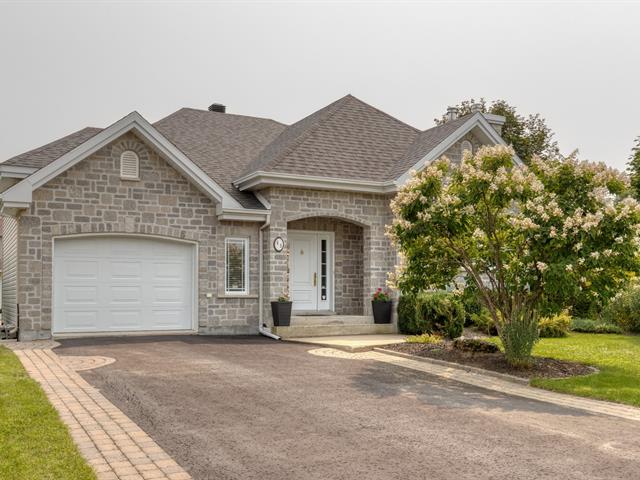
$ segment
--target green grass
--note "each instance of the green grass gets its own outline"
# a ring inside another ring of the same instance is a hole
[[[4,347],[0,347],[0,480],[51,480],[56,479],[75,480],[96,479],[95,474],[81,456],[71,438],[67,429],[37,383],[30,378],[15,355]]]
[[[570,333],[568,337],[540,339],[534,348],[533,355],[573,361],[595,366],[599,369],[599,373],[587,376],[562,379],[532,379],[531,384],[538,387],[571,394],[622,403],[640,407],[640,336],[629,336],[613,334],[600,334]]]

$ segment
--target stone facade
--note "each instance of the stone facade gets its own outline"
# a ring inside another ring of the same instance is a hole
[[[364,315],[371,315],[370,296],[379,287],[385,287],[388,272],[393,270],[396,260],[396,254],[385,234],[385,227],[391,220],[391,211],[389,205],[392,196],[361,193],[339,192],[272,187],[261,192],[271,205],[271,222],[265,236],[264,307],[268,311],[268,301],[277,298],[285,287],[287,275],[287,256],[285,251],[278,253],[271,246],[275,238],[279,236],[287,241],[287,232],[291,225],[297,226],[299,220],[312,218],[337,220],[357,226],[362,230],[362,306]],[[264,319],[271,319],[270,312]]]
[[[232,334],[257,332],[258,316],[258,224],[239,222],[219,222],[215,213],[215,204],[134,135],[129,133],[71,168],[35,191],[31,208],[18,218],[19,247],[18,256],[18,303],[20,307],[20,330],[22,339],[47,338],[51,336],[52,308],[52,254],[54,238],[74,234],[121,234],[152,235],[172,239],[190,240],[198,245],[198,330],[202,333]],[[249,296],[229,297],[224,295],[224,239],[226,235],[247,237],[250,241],[250,263]],[[140,158],[140,181],[121,180],[119,170],[120,154],[125,150],[134,150]]]
[[[465,140],[471,142],[473,149],[474,154],[483,144],[476,136],[471,133],[467,133],[467,134],[448,148],[444,154],[451,162],[456,163],[460,163],[462,158],[463,153],[462,144]]]
[[[335,311],[339,315],[363,315],[364,310],[363,301],[364,278],[363,271],[364,266],[363,245],[363,227],[339,219],[320,217],[312,217],[288,222],[288,230],[305,230],[334,232],[335,236],[334,249],[334,272],[335,284],[334,289]]]

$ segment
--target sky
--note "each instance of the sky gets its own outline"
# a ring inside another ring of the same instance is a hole
[[[624,169],[636,137],[640,136],[640,1],[564,2],[527,1],[487,2],[400,2],[305,2],[204,2],[67,1],[11,2],[0,0],[0,159],[6,159],[87,126],[106,127],[135,109],[152,123],[184,106],[205,109],[213,102],[224,103],[231,113],[271,118],[290,124],[349,93],[419,129],[430,128],[447,107],[467,98],[505,99],[522,114],[540,113],[554,131],[563,154],[579,149],[581,157]]]

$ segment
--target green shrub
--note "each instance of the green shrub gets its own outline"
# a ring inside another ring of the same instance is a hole
[[[503,345],[505,356],[509,364],[515,367],[531,367],[531,354],[533,347],[538,340],[539,336],[538,322],[534,312],[522,312],[519,317],[513,318],[508,322],[503,320],[500,326],[499,333],[500,339]]]
[[[403,295],[399,298],[397,310],[398,314],[398,328],[401,333],[410,334],[418,334],[423,333],[418,331],[416,324],[416,295],[411,295]]]
[[[479,339],[456,339],[453,343],[453,347],[460,350],[465,351],[485,353],[494,353],[499,352],[499,348],[496,344],[486,341]]]
[[[464,308],[458,296],[447,292],[427,292],[419,295],[417,299],[416,310],[416,324],[422,333],[428,333],[441,332],[449,338],[457,338],[462,334],[465,320]]]
[[[617,325],[626,331],[640,333],[640,284],[636,283],[632,284],[613,298],[603,310],[602,315],[602,319],[607,323],[612,323]]]
[[[495,323],[488,310],[483,308],[479,313],[471,315],[472,324],[476,326],[480,331],[488,335],[497,335],[497,329]]]
[[[442,343],[443,340],[441,336],[436,334],[430,334],[426,333],[424,334],[411,336],[407,337],[406,342],[409,343],[434,344]]]
[[[620,334],[624,331],[617,325],[600,320],[596,320],[584,318],[572,318],[570,329],[575,332],[587,333],[616,334]]]
[[[565,310],[553,316],[539,318],[539,324],[538,322],[539,332],[539,337],[544,338],[559,338],[567,336],[571,325],[571,315]]]
[[[425,333],[441,333],[450,338],[457,338],[462,334],[465,321],[464,308],[458,296],[447,292],[424,292],[417,295],[406,295],[401,297],[398,308],[399,324],[399,330],[403,333],[417,335]]]
[[[465,287],[460,298],[461,298],[465,312],[465,326],[473,325],[473,315],[479,315],[484,308],[478,292],[477,286],[473,282],[469,282]]]

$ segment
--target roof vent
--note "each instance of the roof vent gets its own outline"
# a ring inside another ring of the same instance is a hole
[[[214,103],[208,107],[208,110],[212,112],[226,113],[226,106],[222,104],[218,103]]]
[[[451,106],[447,108],[446,119],[446,121],[450,121],[454,120],[458,118],[458,108],[456,107],[451,107]]]

